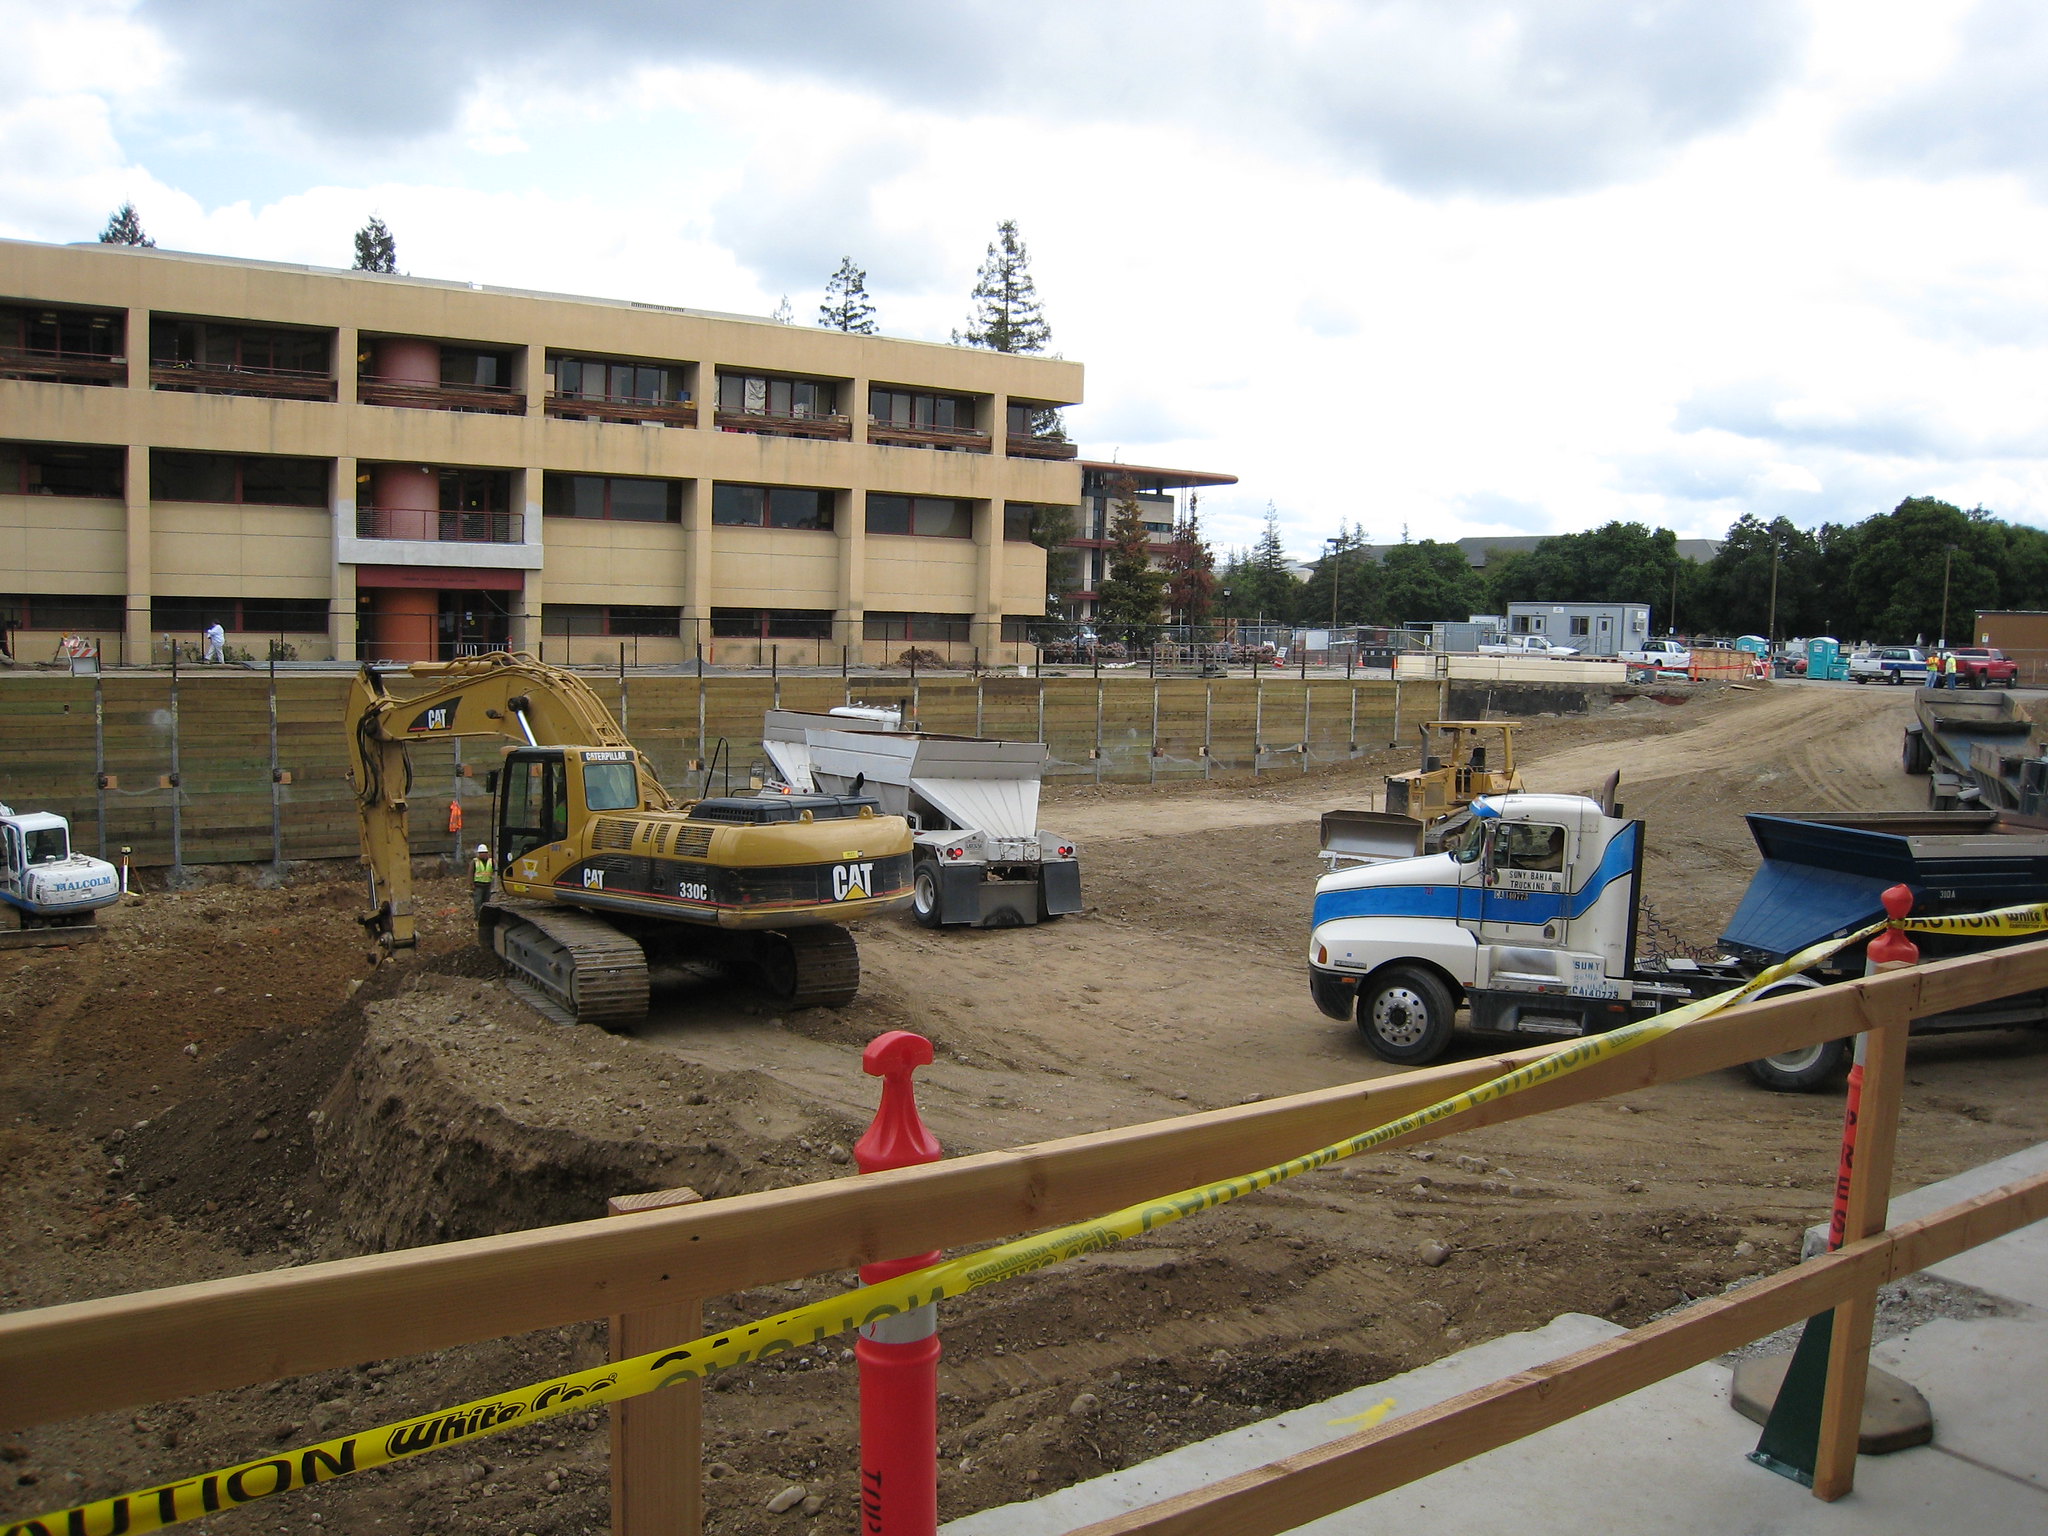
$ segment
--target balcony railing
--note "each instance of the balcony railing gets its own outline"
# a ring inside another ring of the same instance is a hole
[[[991,434],[976,429],[896,423],[870,417],[869,437],[870,443],[922,448],[987,453],[991,451]]]
[[[448,542],[515,544],[524,542],[524,514],[484,511],[442,511],[396,508],[358,508],[357,531],[358,538]]]
[[[722,409],[715,412],[715,424],[718,430],[844,441],[851,439],[851,421],[845,415],[787,415],[762,412],[732,411]]]
[[[546,397],[544,409],[547,416],[563,419],[596,420],[623,423],[644,423],[683,427],[696,427],[698,406],[691,400],[660,401],[610,396],[594,396],[551,393]]]
[[[315,371],[152,359],[149,374],[152,388],[172,391],[329,401],[335,399],[335,382],[330,375]]]
[[[1077,455],[1077,445],[1064,440],[1012,434],[1006,437],[1006,452],[1008,456],[1061,460],[1074,459]]]
[[[17,347],[0,347],[0,378],[45,382],[125,385],[127,377],[126,358]]]
[[[379,406],[499,414],[522,415],[526,412],[525,390],[510,386],[435,383],[365,375],[358,380],[358,402]]]

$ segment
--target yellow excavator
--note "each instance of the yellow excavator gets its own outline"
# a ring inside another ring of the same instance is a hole
[[[478,916],[480,941],[504,960],[516,991],[557,1020],[624,1028],[647,1013],[650,963],[751,974],[783,1007],[843,1006],[860,984],[857,946],[843,924],[908,906],[911,898],[912,835],[905,817],[880,814],[877,801],[858,793],[709,797],[680,802],[667,791],[597,696],[580,678],[523,653],[498,653],[453,662],[412,664],[401,674],[427,687],[403,700],[388,693],[385,672],[365,666],[353,681],[345,704],[350,766],[369,881],[370,909],[360,920],[386,956],[416,945],[406,801],[410,786],[409,742],[494,735],[515,742],[487,780],[494,800],[488,835],[498,879]]]

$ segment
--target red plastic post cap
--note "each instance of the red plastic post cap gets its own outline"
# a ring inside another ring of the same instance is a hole
[[[922,1122],[918,1112],[912,1075],[917,1067],[930,1064],[935,1057],[931,1041],[913,1032],[898,1030],[878,1035],[863,1051],[864,1072],[883,1079],[880,1102],[873,1122],[852,1150],[858,1167],[864,1174],[940,1160],[943,1149]]]
[[[1888,929],[1875,937],[1868,946],[1867,957],[1871,964],[1915,964],[1919,959],[1918,947],[1907,934],[1895,929]],[[1889,917],[1894,921],[1902,920],[1910,913],[1914,904],[1913,892],[1901,883],[1882,892],[1881,901]]]

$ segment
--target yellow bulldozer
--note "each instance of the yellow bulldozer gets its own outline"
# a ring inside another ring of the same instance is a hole
[[[647,1012],[650,959],[700,972],[707,968],[748,975],[785,1007],[843,1005],[858,991],[860,959],[847,923],[910,905],[913,839],[905,817],[881,814],[877,800],[857,793],[674,798],[585,682],[526,654],[498,653],[454,662],[413,664],[401,673],[426,689],[401,700],[389,693],[385,672],[365,666],[350,686],[346,707],[350,768],[369,879],[370,909],[360,920],[386,955],[416,945],[408,832],[409,743],[448,737],[498,736],[516,743],[487,779],[494,800],[487,834],[497,882],[478,914],[479,940],[504,960],[515,988],[540,1010],[565,1022],[628,1026]]]
[[[1379,862],[1434,851],[1451,818],[1480,796],[1523,792],[1524,785],[1513,763],[1513,722],[1438,720],[1421,725],[1421,766],[1386,777],[1384,811],[1333,809],[1322,816],[1323,860],[1333,869],[1360,862]]]

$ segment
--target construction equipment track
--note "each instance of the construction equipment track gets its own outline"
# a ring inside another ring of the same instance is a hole
[[[487,905],[479,921],[488,924],[490,947],[511,967],[513,988],[545,1014],[567,1024],[594,1024],[611,1030],[637,1023],[646,1017],[649,989],[646,955],[638,942],[595,916],[529,902],[498,900]]]

